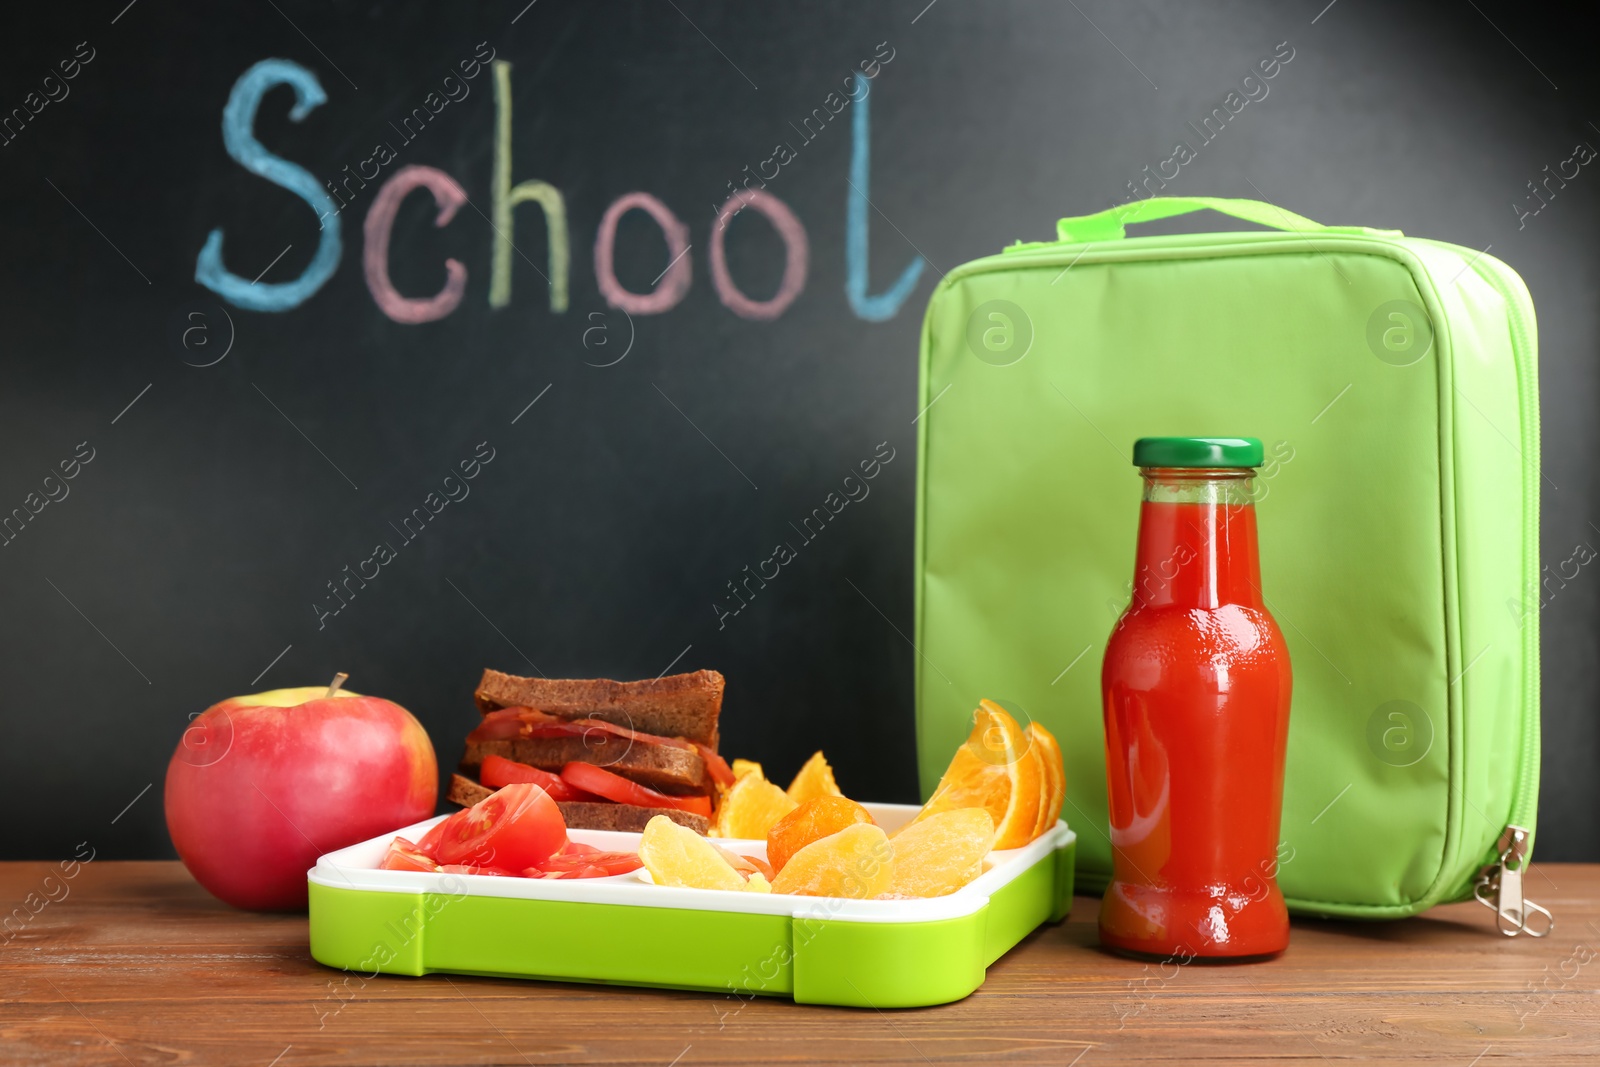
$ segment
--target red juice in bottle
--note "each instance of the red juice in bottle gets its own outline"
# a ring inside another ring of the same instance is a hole
[[[1276,955],[1289,943],[1288,912],[1275,878],[1292,676],[1287,647],[1261,593],[1253,487],[1254,468],[1262,462],[1262,445],[1255,439],[1143,438],[1135,444],[1134,459],[1144,479],[1132,599],[1111,634],[1103,662],[1102,685],[1113,874],[1098,915],[1101,944],[1125,953],[1178,958],[1255,958]]]

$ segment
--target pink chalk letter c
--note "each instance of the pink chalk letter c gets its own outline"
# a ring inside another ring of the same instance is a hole
[[[808,240],[803,226],[797,217],[783,201],[759,188],[736,192],[722,206],[712,231],[710,256],[713,285],[721,301],[738,316],[754,320],[770,320],[778,318],[803,290],[808,272]],[[727,267],[724,243],[727,224],[734,215],[748,207],[766,216],[785,243],[786,255],[784,272],[777,292],[768,301],[755,301],[744,295],[735,284]]]
[[[692,281],[688,228],[658,199],[647,193],[636,191],[622,196],[608,207],[601,220],[596,237],[594,262],[597,285],[608,304],[632,315],[660,314],[676,306],[688,292]],[[619,221],[626,212],[635,208],[646,211],[662,229],[668,247],[669,263],[652,292],[641,294],[625,290],[616,277],[614,267],[614,244]]]
[[[411,164],[396,172],[379,190],[364,222],[365,245],[363,263],[366,282],[376,304],[392,320],[406,324],[417,324],[438,320],[451,314],[462,301],[468,271],[457,259],[447,257],[445,264],[447,279],[443,288],[434,296],[423,299],[406,298],[396,290],[389,277],[388,260],[391,231],[400,204],[408,194],[418,188],[427,188],[432,194],[439,209],[434,225],[441,228],[449,223],[460,206],[467,202],[466,194],[452,177],[439,169]]]

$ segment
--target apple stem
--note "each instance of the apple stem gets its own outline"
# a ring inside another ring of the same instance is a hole
[[[339,672],[334,677],[325,694],[325,698],[331,698],[335,696],[338,691],[348,679],[349,675],[344,672]]]

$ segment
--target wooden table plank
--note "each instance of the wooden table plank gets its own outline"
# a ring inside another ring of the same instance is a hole
[[[234,911],[208,897],[176,863],[99,863],[86,864],[68,881],[53,864],[0,863],[0,904],[15,910],[0,939],[0,1062],[7,1064],[252,1064],[294,1067],[327,1064],[811,1064],[1024,1064],[1369,1062],[1489,1065],[1513,1059],[1538,1064],[1593,1064],[1600,1055],[1600,865],[1542,865],[1529,875],[1529,893],[1556,913],[1558,928],[1546,940],[1500,938],[1488,911],[1472,903],[1444,907],[1418,919],[1382,924],[1296,921],[1291,949],[1278,961],[1244,966],[1157,967],[1106,955],[1095,945],[1095,900],[1080,898],[1066,923],[1042,929],[991,968],[985,986],[964,1002],[937,1008],[887,1012],[805,1006],[764,998],[448,976],[363,978],[322,967],[309,958],[304,916],[262,916]]]

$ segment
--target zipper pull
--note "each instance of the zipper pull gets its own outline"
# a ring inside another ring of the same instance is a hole
[[[1553,917],[1547,909],[1524,897],[1523,880],[1525,861],[1529,847],[1530,833],[1525,827],[1507,825],[1497,844],[1498,860],[1482,868],[1474,888],[1474,899],[1496,912],[1498,929],[1504,936],[1513,937],[1524,932],[1533,937],[1545,937],[1554,927]],[[1534,915],[1543,916],[1543,921],[1530,925],[1529,921]]]

